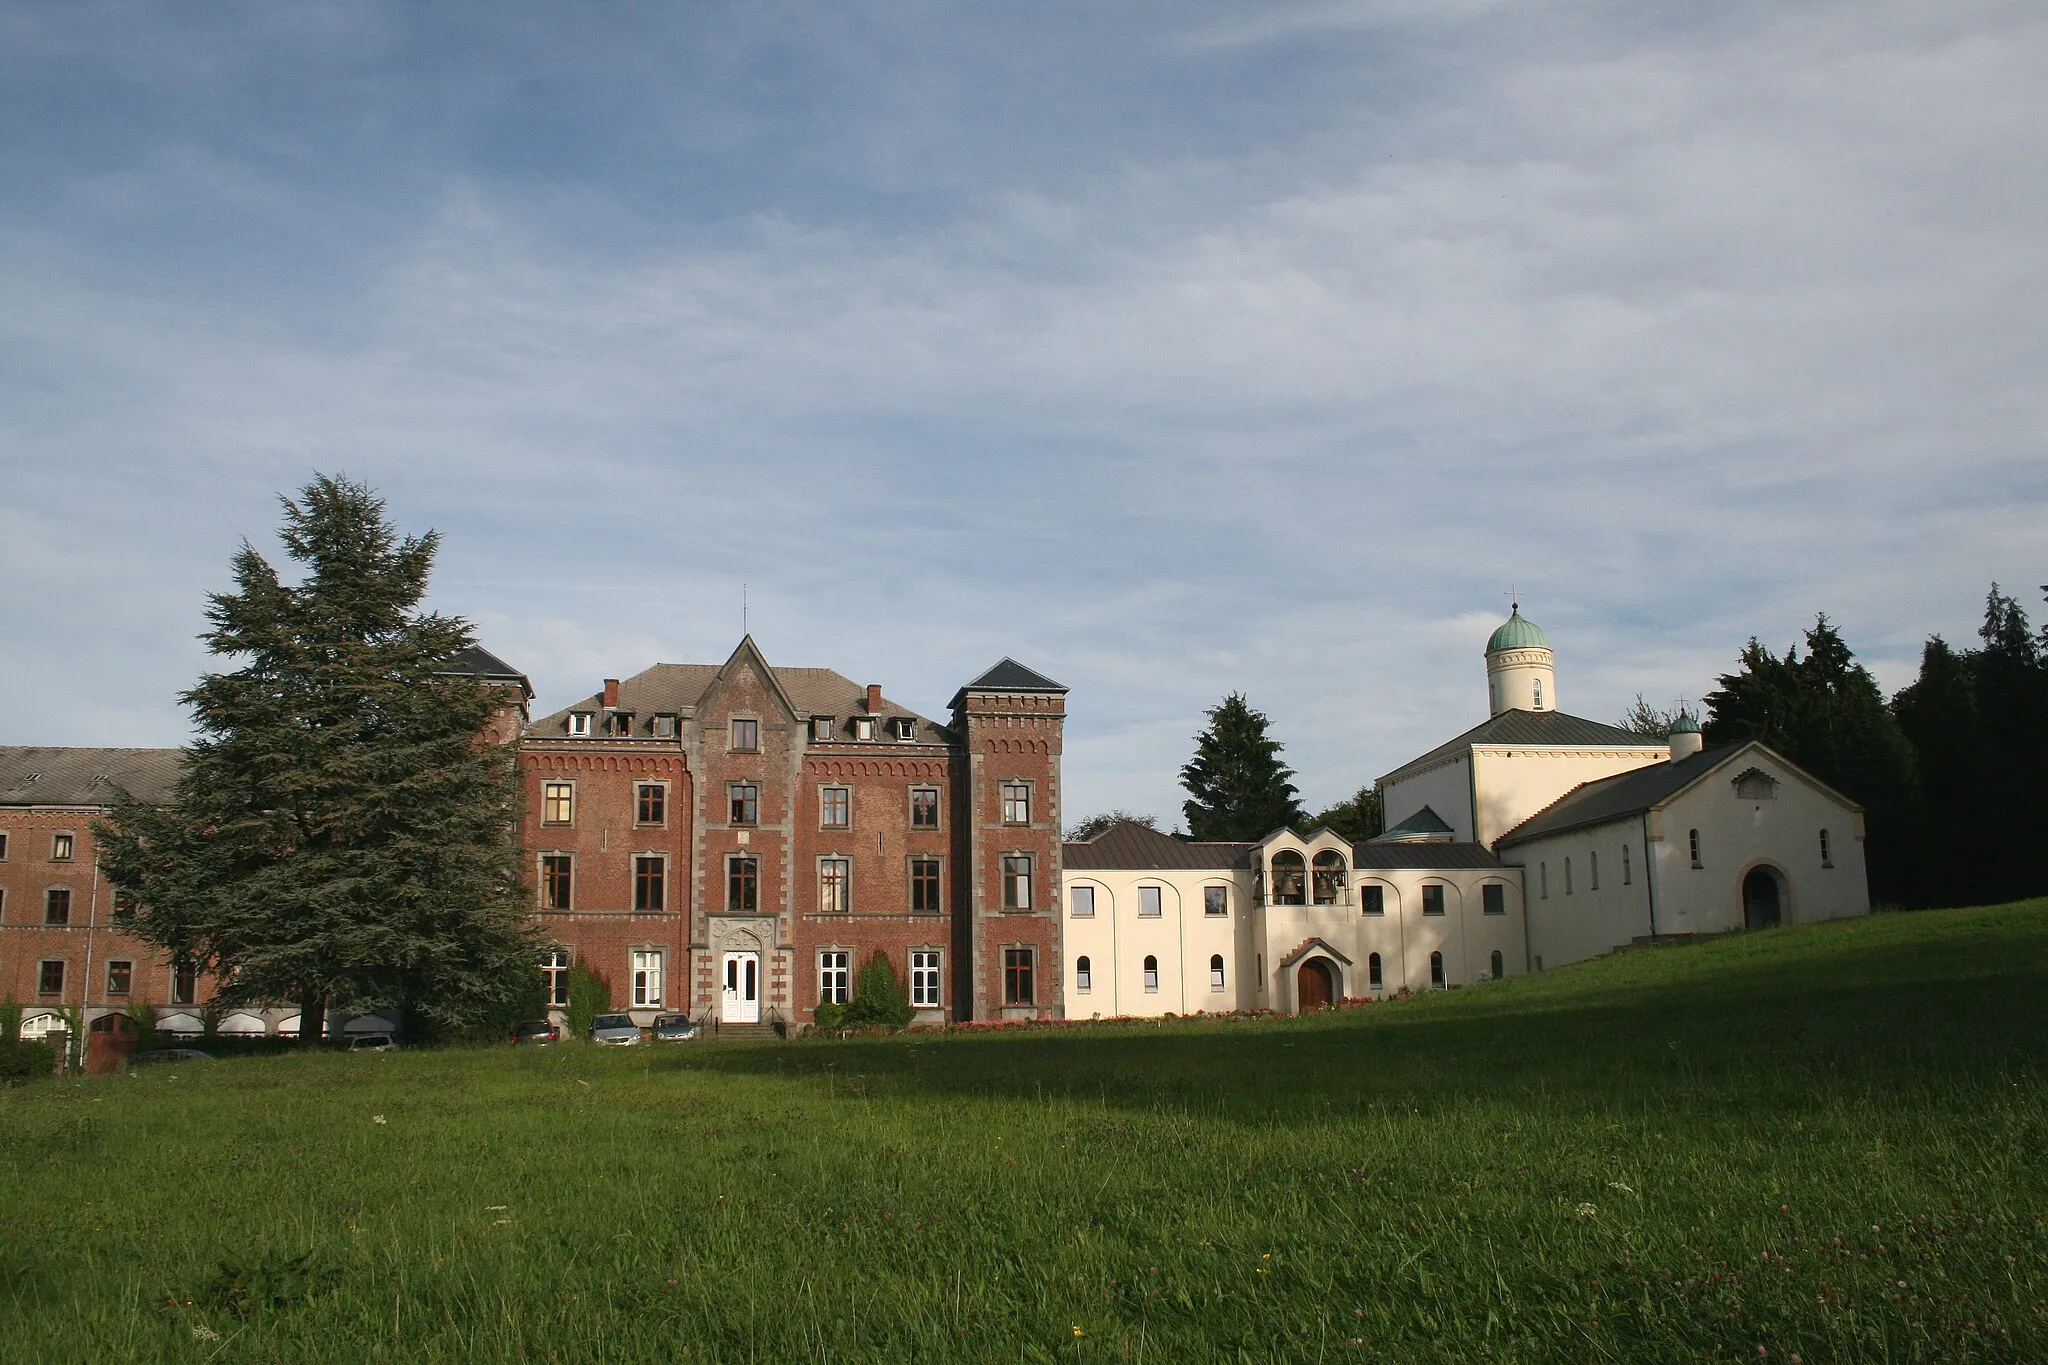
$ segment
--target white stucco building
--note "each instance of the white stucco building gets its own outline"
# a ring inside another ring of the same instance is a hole
[[[1386,833],[1358,845],[1322,829],[1305,838],[1283,829],[1255,843],[1188,843],[1129,822],[1064,850],[1065,1017],[1181,1014],[1247,1007],[1295,1011],[1338,1000],[1460,985],[1558,966],[1636,944],[1868,912],[1861,808],[1757,742],[1703,751],[1697,723],[1683,719],[1668,743],[1559,711],[1553,650],[1517,607],[1486,645],[1490,718],[1379,779]]]

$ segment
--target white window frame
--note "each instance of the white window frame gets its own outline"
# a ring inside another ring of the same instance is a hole
[[[1141,972],[1144,994],[1158,994],[1160,989],[1160,973],[1157,955],[1144,955],[1141,965]]]
[[[1210,988],[1211,993],[1221,993],[1227,989],[1227,966],[1221,954],[1212,954],[1209,966]]]
[[[633,1003],[633,1008],[660,1008],[663,1003],[663,983],[664,957],[663,950],[658,948],[642,948],[630,950],[630,963]]]
[[[569,950],[565,947],[557,946],[549,950],[542,960],[541,969],[548,1006],[552,1008],[565,1008],[569,1000],[569,978],[573,963]]]
[[[581,711],[570,712],[568,719],[567,733],[572,737],[588,737],[592,734],[593,713]]]
[[[943,1009],[943,952],[936,949],[917,949],[910,952],[910,1003],[915,1008]]]
[[[60,831],[52,834],[50,862],[71,862],[75,860],[76,852],[76,835],[70,831]]]
[[[1006,825],[1022,826],[1030,824],[1032,791],[1030,782],[1020,781],[1005,781],[999,784],[999,793],[1001,822]]]
[[[542,784],[542,824],[557,827],[573,827],[575,822],[577,793],[575,780],[570,779],[545,779]],[[556,804],[558,790],[566,792],[567,816],[560,819],[550,818],[550,809]]]
[[[851,1001],[851,954],[849,950],[833,948],[819,951],[818,960],[818,1000],[821,1005],[842,1005]]]
[[[895,731],[895,738],[900,742],[914,741],[915,737],[916,723],[913,717],[896,717],[891,721]]]
[[[1083,954],[1076,958],[1076,993],[1083,995],[1090,994],[1092,990],[1092,964],[1089,955]]]

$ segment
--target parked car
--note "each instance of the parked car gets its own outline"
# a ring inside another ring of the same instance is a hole
[[[398,1045],[394,1037],[388,1033],[363,1033],[351,1036],[347,1050],[352,1053],[361,1052],[392,1052],[398,1050]]]
[[[606,1014],[594,1017],[588,1029],[588,1040],[597,1043],[621,1046],[639,1044],[642,1040],[640,1029],[628,1014]]]
[[[560,1030],[548,1019],[521,1021],[512,1028],[510,1039],[513,1044],[546,1045],[560,1040]]]
[[[686,1014],[668,1013],[656,1015],[652,1022],[651,1037],[654,1042],[687,1041],[696,1039],[698,1035],[697,1025]]]
[[[187,1061],[208,1061],[213,1060],[210,1054],[196,1048],[169,1048],[141,1052],[129,1059],[131,1065],[138,1065]]]

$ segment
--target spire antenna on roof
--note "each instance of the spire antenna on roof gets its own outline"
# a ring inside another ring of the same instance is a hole
[[[743,637],[748,633],[747,583],[743,582],[742,587],[742,631]]]
[[[1516,583],[1511,582],[1509,589],[1503,594],[1511,597],[1511,612],[1518,611],[1520,590]]]

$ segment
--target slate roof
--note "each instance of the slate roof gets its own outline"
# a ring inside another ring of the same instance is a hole
[[[961,691],[974,690],[1017,692],[1049,692],[1066,693],[1069,689],[1007,656],[965,686]]]
[[[141,800],[168,801],[182,768],[182,750],[166,748],[96,748],[43,746],[11,747],[0,747],[0,805],[109,806],[117,787],[126,789]]]
[[[620,683],[618,709],[635,713],[633,738],[648,738],[650,717],[659,712],[686,718],[693,716],[699,701],[717,679],[724,666],[713,664],[657,664]],[[851,716],[866,715],[866,688],[831,669],[772,667],[771,671],[800,719],[818,715],[836,716],[843,725]],[[567,717],[571,711],[603,712],[602,693],[596,693],[531,722],[525,732],[531,738],[567,738]],[[946,732],[938,723],[884,698],[878,717],[909,717],[917,721],[916,743],[946,743]],[[598,726],[591,738],[607,738]]]
[[[1065,843],[1061,849],[1064,867],[1075,871],[1166,869],[1225,870],[1247,867],[1253,843],[1197,842],[1178,840],[1133,821],[1119,821],[1090,841]]]
[[[1610,725],[1559,712],[1512,709],[1495,716],[1390,772],[1387,778],[1479,746],[1527,745],[1533,747],[1624,747],[1669,750],[1665,742]]]
[[[477,675],[487,682],[516,683],[522,688],[523,695],[530,700],[534,694],[529,679],[522,673],[479,645],[473,645],[453,656],[444,672],[464,672]]]
[[[1745,743],[1706,750],[1678,761],[1652,765],[1581,784],[1501,836],[1496,843],[1497,847],[1634,815],[1647,811],[1704,777],[1749,745]]]
[[[1390,869],[1450,870],[1505,867],[1492,851],[1477,843],[1417,842],[1402,843],[1367,843],[1353,846],[1355,870]]]

